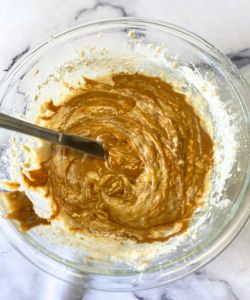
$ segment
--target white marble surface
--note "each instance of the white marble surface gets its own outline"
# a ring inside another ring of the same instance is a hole
[[[124,16],[132,16],[156,18],[182,26],[195,32],[214,44],[230,56],[250,81],[250,20],[249,16],[250,4],[249,0],[220,0],[188,0],[184,1],[164,0],[145,1],[141,0],[120,0],[116,1],[76,0],[0,0],[0,81],[6,72],[20,56],[52,34],[83,22],[102,18]],[[194,274],[176,282],[160,288],[132,293],[110,293],[76,289],[45,274],[29,263],[23,258],[0,237],[0,299],[38,300],[42,299],[51,300],[75,299],[98,300],[112,299],[129,300],[139,299],[152,300],[184,300],[188,299],[197,300],[227,300],[248,300],[250,296],[250,226],[249,223],[238,237],[223,253],[207,266]]]

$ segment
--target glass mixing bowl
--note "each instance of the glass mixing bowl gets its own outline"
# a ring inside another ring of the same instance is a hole
[[[249,87],[238,71],[228,59],[214,47],[199,37],[179,27],[172,25],[155,21],[132,18],[123,18],[119,19],[105,20],[79,26],[54,36],[20,59],[7,74],[1,84],[0,93],[0,108],[1,112],[28,120],[30,107],[35,110],[39,106],[33,96],[36,89],[54,70],[66,62],[75,59],[77,55],[81,56],[83,49],[106,48],[114,53],[118,52],[126,46],[128,52],[138,51],[138,45],[145,44],[148,49],[155,47],[156,53],[160,53],[162,47],[167,49],[166,60],[172,60],[172,68],[165,69],[171,73],[178,66],[192,68],[202,78],[210,76],[216,86],[216,92],[225,108],[228,114],[234,114],[233,125],[237,130],[235,136],[237,147],[235,151],[235,160],[231,170],[231,176],[226,180],[223,191],[219,197],[221,201],[229,199],[226,204],[211,210],[211,215],[199,229],[195,241],[188,240],[178,248],[166,256],[162,255],[153,262],[143,271],[137,271],[127,266],[88,263],[80,260],[74,253],[69,253],[62,247],[56,247],[47,240],[39,237],[31,230],[25,234],[21,233],[12,221],[1,217],[0,223],[1,231],[4,236],[23,256],[43,270],[61,279],[90,288],[104,290],[123,291],[150,288],[165,284],[189,274],[209,262],[217,255],[233,240],[243,227],[249,217],[250,203],[246,196],[249,180],[249,150],[250,146],[249,113],[246,107],[246,102],[250,100]],[[1,148],[0,179],[11,179],[10,168],[11,154],[10,149],[13,138],[22,143],[23,136],[1,129],[0,134]],[[146,66],[151,63],[141,54]],[[1,211],[5,214],[5,208],[2,204]],[[70,75],[70,64],[66,74]]]

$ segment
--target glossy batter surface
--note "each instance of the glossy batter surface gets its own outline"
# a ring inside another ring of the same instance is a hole
[[[159,79],[138,74],[120,74],[112,76],[112,84],[86,80],[86,86],[77,92],[60,106],[56,106],[50,101],[39,118],[46,122],[47,127],[60,131],[84,136],[102,141],[109,154],[106,161],[98,160],[78,153],[60,146],[53,145],[51,156],[38,170],[25,173],[24,178],[32,187],[46,185],[55,206],[54,216],[61,217],[70,230],[83,232],[99,236],[108,236],[133,239],[139,242],[149,242],[166,240],[171,236],[184,231],[187,227],[190,218],[205,190],[206,178],[213,163],[213,142],[201,125],[201,121],[192,108],[185,100],[185,95],[178,93],[168,84]]]

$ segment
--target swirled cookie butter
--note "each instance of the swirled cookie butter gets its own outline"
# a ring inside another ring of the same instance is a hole
[[[85,87],[77,90],[57,107],[52,101],[45,103],[38,118],[46,127],[59,131],[91,138],[102,142],[109,153],[106,160],[99,160],[58,145],[51,145],[50,154],[46,160],[41,162],[38,169],[26,169],[22,174],[25,185],[33,190],[42,189],[46,198],[50,198],[53,211],[50,221],[35,217],[35,212],[25,194],[17,195],[15,191],[4,196],[12,202],[9,217],[18,220],[24,230],[42,224],[49,224],[55,217],[63,220],[65,227],[73,233],[77,231],[97,236],[110,236],[121,239],[131,239],[141,243],[167,240],[171,236],[184,232],[187,228],[192,214],[199,205],[206,188],[207,178],[213,164],[213,143],[203,124],[191,105],[186,100],[185,95],[175,91],[171,85],[156,77],[149,77],[139,74],[114,74],[110,83],[85,79]],[[29,206],[29,210],[25,209],[25,202]],[[25,210],[25,219],[22,211]]]

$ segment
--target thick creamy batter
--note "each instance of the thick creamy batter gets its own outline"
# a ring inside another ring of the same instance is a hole
[[[185,95],[174,91],[173,87],[160,79],[137,74],[120,74],[112,76],[112,83],[98,82],[86,79],[86,86],[78,91],[59,106],[55,106],[51,100],[44,106],[40,119],[49,128],[67,133],[80,135],[101,141],[108,152],[108,158],[104,161],[80,154],[72,150],[56,145],[52,145],[52,151],[48,160],[42,163],[40,169],[23,172],[23,178],[27,185],[33,188],[45,186],[47,195],[52,199],[54,210],[52,218],[62,218],[68,229],[98,236],[112,236],[118,238],[132,239],[138,242],[162,241],[187,229],[190,218],[200,202],[206,187],[207,178],[213,162],[213,143],[193,109],[185,100]]]
[[[24,192],[16,191],[11,191],[13,192],[5,193],[1,193],[1,196],[7,201],[8,205],[8,213],[6,217],[13,220],[18,221],[20,229],[23,231],[27,231],[33,227],[40,225],[47,225],[51,223],[48,220],[41,218],[36,214],[31,201],[30,200],[26,195]]]

